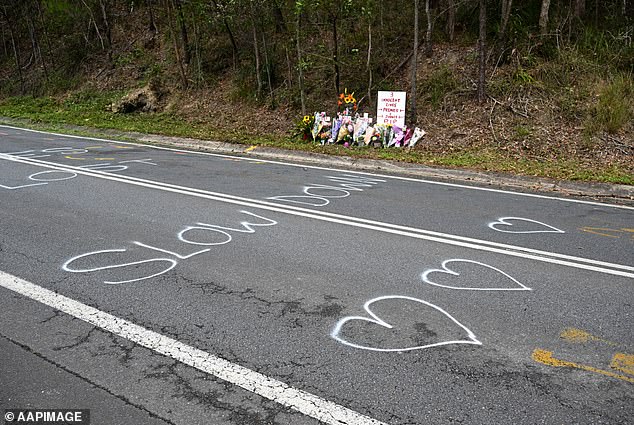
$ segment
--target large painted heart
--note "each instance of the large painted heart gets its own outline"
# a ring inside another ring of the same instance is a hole
[[[488,227],[496,231],[506,233],[524,234],[541,233],[564,233],[566,232],[555,227],[535,220],[518,217],[502,217],[496,221],[488,224]],[[530,225],[537,225],[537,227],[529,230],[521,230],[520,223],[526,228],[526,223],[530,223]],[[515,226],[517,229],[511,229]]]
[[[421,279],[426,283],[443,288],[461,290],[490,291],[528,291],[532,290],[508,274],[499,269],[484,263],[471,260],[461,259],[451,259],[443,262],[440,269],[431,269],[426,271],[421,274]],[[430,275],[435,273],[448,274],[454,276],[461,276],[461,274],[446,266],[451,263],[464,263],[475,264],[492,270],[506,277],[505,281],[511,281],[511,286],[505,287],[484,287],[462,286],[455,286],[437,283],[431,280]]]
[[[480,345],[482,344],[471,331],[448,313],[439,307],[423,300],[405,296],[383,296],[372,299],[365,303],[364,308],[369,316],[350,316],[343,318],[337,322],[331,333],[331,337],[343,344],[352,347],[366,350],[384,352],[402,352],[455,344],[465,344]],[[405,345],[397,347],[384,348],[356,343],[349,340],[342,336],[343,329],[355,322],[364,322],[371,323],[384,328],[397,330],[394,325],[385,321],[372,311],[371,305],[380,302],[386,302],[392,300],[403,300],[412,301],[420,304],[421,309],[426,309],[428,314],[430,308],[432,313],[437,312],[445,316],[450,324],[457,327],[466,333],[466,339],[440,341],[431,343],[412,346]]]

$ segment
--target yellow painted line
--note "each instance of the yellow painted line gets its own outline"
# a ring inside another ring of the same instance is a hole
[[[611,368],[627,374],[634,375],[634,355],[630,354],[622,353],[616,353],[613,357],[610,366]]]
[[[537,362],[548,366],[557,367],[567,367],[574,368],[607,376],[625,381],[627,382],[634,383],[634,378],[617,374],[613,372],[595,368],[591,366],[583,365],[568,361],[554,358],[552,352],[540,349],[535,349],[532,354],[532,359]]]
[[[133,149],[133,147],[127,146],[118,145],[114,145],[113,147],[121,149]]]
[[[607,233],[607,232],[618,233],[622,233],[618,230],[608,228],[592,227],[584,227],[579,229],[581,230],[581,231],[601,236],[613,238],[618,238],[621,236],[619,235],[615,235]]]
[[[572,343],[584,343],[590,341],[596,341],[604,343],[609,345],[616,346],[617,344],[613,342],[600,338],[580,329],[572,328],[565,328],[560,334],[560,338]]]
[[[251,146],[245,150],[245,152],[249,152],[255,150],[257,147],[257,145],[252,145],[254,146]]]
[[[94,158],[96,160],[115,160],[115,158],[96,158],[98,157]]]
[[[266,162],[258,161],[252,163],[256,164],[266,164]]]
[[[75,160],[84,160],[87,158],[82,158],[70,156],[71,155],[66,155],[65,158]]]

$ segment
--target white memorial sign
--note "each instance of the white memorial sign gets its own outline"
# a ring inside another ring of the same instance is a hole
[[[406,92],[384,91],[378,91],[377,114],[377,123],[380,124],[384,123],[387,124],[392,124],[403,128],[405,124],[406,96]]]

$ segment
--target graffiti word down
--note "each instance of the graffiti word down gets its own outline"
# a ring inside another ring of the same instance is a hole
[[[423,282],[436,286],[448,289],[480,291],[528,291],[532,290],[508,274],[499,269],[484,263],[471,260],[461,259],[451,259],[443,262],[440,269],[429,269],[421,274],[421,278]],[[492,270],[504,276],[513,283],[511,287],[482,287],[460,286],[456,286],[438,283],[431,280],[430,275],[435,273],[442,274],[447,274],[453,276],[460,276],[462,274],[446,266],[451,263],[465,263],[478,265]]]
[[[158,252],[165,255],[136,261],[131,261],[104,265],[103,263],[115,254],[119,254],[127,252],[126,248],[109,249],[90,252],[73,257],[62,265],[62,270],[73,273],[89,273],[107,270],[130,268],[146,264],[156,267],[158,271],[154,271],[144,276],[120,280],[104,280],[104,283],[113,285],[140,281],[153,278],[168,272],[178,265],[178,260],[186,260],[198,255],[212,251],[209,247],[229,244],[232,240],[232,233],[255,233],[255,227],[274,226],[278,222],[247,211],[242,210],[240,213],[255,217],[265,222],[240,221],[241,228],[226,227],[217,225],[201,223],[186,227],[177,234],[178,240],[187,245],[207,247],[186,255],[133,240],[132,245],[146,249],[148,253],[151,251]],[[73,263],[88,259],[99,262],[103,265],[81,268],[73,267]]]
[[[331,333],[331,337],[343,344],[352,347],[366,350],[384,352],[399,352],[417,350],[447,345],[458,344],[462,344],[481,345],[482,344],[476,337],[474,333],[443,309],[435,305],[423,300],[406,296],[391,295],[374,298],[366,302],[363,306],[368,316],[351,316],[345,317],[338,321]],[[439,313],[451,324],[466,334],[464,339],[456,339],[440,340],[424,344],[414,345],[405,345],[394,347],[382,347],[370,346],[365,344],[352,342],[349,338],[342,336],[344,329],[352,327],[352,323],[359,324],[371,323],[381,328],[398,330],[397,324],[389,323],[378,316],[372,309],[372,305],[376,303],[392,303],[395,301],[408,301],[420,304],[421,312],[421,316],[430,314]]]
[[[535,220],[518,217],[502,217],[496,221],[488,224],[488,227],[496,231],[504,233],[524,234],[543,233],[564,233],[566,232],[553,226]],[[526,223],[530,223],[532,225],[538,225],[533,228],[525,229]],[[520,227],[523,223],[524,227]],[[512,229],[515,225],[516,229]]]
[[[303,187],[303,195],[287,195],[270,197],[266,199],[317,207],[322,207],[330,204],[330,199],[337,199],[349,197],[352,192],[362,192],[366,188],[370,188],[379,183],[385,182],[386,180],[379,179],[358,175],[329,176],[325,177],[332,183],[328,185],[320,184],[312,184]]]

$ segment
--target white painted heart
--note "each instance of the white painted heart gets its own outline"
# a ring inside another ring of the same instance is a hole
[[[343,318],[337,322],[331,333],[331,337],[343,344],[351,347],[373,351],[390,352],[409,351],[453,344],[467,344],[480,345],[482,344],[470,330],[441,308],[426,301],[410,297],[393,295],[394,296],[383,296],[372,299],[365,303],[364,308],[369,317],[359,316],[350,316]],[[393,348],[380,348],[357,344],[344,339],[340,334],[345,324],[352,321],[362,321],[376,324],[385,328],[390,329],[395,327],[380,318],[372,311],[370,306],[376,302],[395,299],[407,300],[417,302],[433,309],[444,315],[452,322],[467,333],[467,339],[463,340],[449,340],[425,345]]]
[[[452,259],[444,261],[441,265],[442,269],[429,269],[421,274],[421,279],[428,284],[448,289],[465,290],[488,291],[530,291],[532,288],[527,287],[511,276],[501,270],[487,264],[471,260],[461,259]],[[515,285],[511,287],[491,287],[487,288],[479,287],[452,286],[435,283],[429,277],[430,274],[435,273],[442,273],[457,276],[461,274],[447,267],[447,264],[452,263],[458,263],[469,263],[479,265],[495,271],[510,279]]]
[[[498,219],[498,221],[492,222],[488,224],[488,227],[496,231],[506,233],[524,234],[539,233],[564,233],[566,232],[553,226],[534,220],[525,218],[517,217],[503,217]],[[507,226],[511,227],[515,225],[510,221],[521,221],[536,224],[544,228],[537,230],[524,230],[524,231],[506,230],[499,227],[501,226]]]

